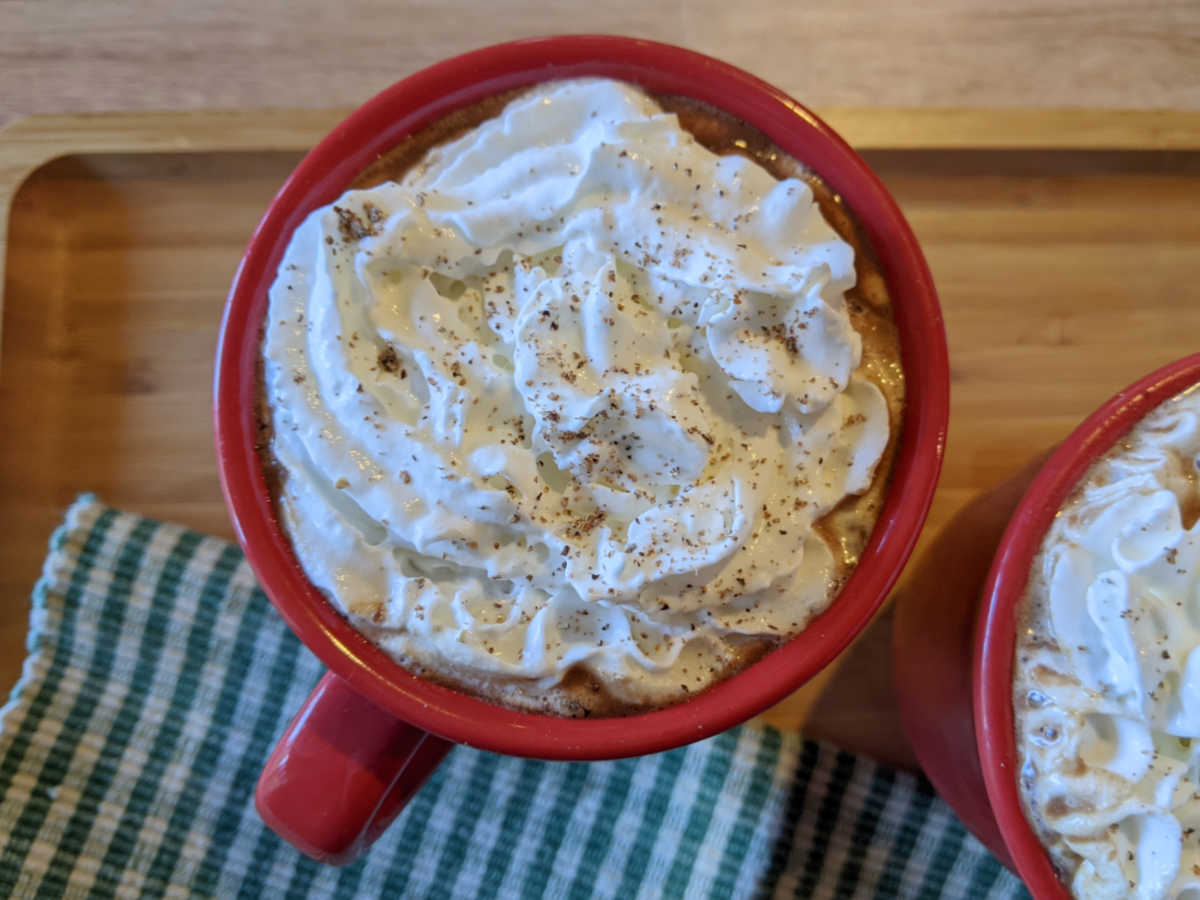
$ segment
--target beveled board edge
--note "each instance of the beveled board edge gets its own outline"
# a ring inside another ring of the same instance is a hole
[[[11,201],[28,175],[54,158],[76,154],[117,153],[301,151],[309,149],[351,110],[347,108],[215,110],[36,115],[12,121],[0,130],[0,287],[3,283]],[[859,149],[1002,150],[1200,150],[1200,111],[1142,110],[893,108],[881,109],[857,107],[820,109],[818,113],[853,146]],[[2,324],[3,299],[0,295],[0,320]]]

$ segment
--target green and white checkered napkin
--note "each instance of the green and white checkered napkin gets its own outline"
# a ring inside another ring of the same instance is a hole
[[[381,840],[357,863],[337,870],[301,856],[262,825],[252,806],[252,788],[273,743],[322,670],[273,612],[235,546],[181,528],[114,511],[85,495],[57,531],[34,600],[28,658],[21,680],[0,717],[0,897],[196,896],[237,897],[728,897],[732,896],[1005,898],[1025,895],[1019,885],[957,822],[924,781],[822,745],[762,727],[742,727],[686,748],[636,759],[592,764],[527,761],[457,747]]]

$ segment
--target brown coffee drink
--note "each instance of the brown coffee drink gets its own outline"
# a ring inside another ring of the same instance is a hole
[[[513,708],[571,716],[628,714],[680,702],[750,664],[800,630],[832,601],[868,541],[886,489],[904,403],[904,382],[888,291],[871,248],[851,215],[821,180],[740,120],[693,100],[648,96],[622,83],[583,78],[516,92],[459,111],[408,139],[362,172],[349,192],[296,230],[273,289],[264,338],[262,389],[263,457],[282,521],[308,576],[358,629],[416,674]]]

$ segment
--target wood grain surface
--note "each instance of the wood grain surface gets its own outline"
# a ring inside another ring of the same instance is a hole
[[[565,32],[610,32],[668,41],[721,57],[767,79],[810,105],[985,107],[1200,108],[1200,5],[1193,0],[924,0],[915,3],[890,0],[660,0],[559,0],[550,4],[541,0],[260,0],[254,3],[162,0],[0,0],[0,120],[20,114],[103,110],[354,106],[392,81],[445,57],[500,40]]]
[[[0,691],[15,679],[23,652],[29,593],[53,526],[77,491],[92,490],[109,503],[229,537],[230,529],[217,484],[209,421],[211,363],[220,308],[245,241],[268,201],[300,155],[274,132],[261,145],[230,135],[235,152],[169,152],[178,132],[160,129],[149,153],[121,152],[110,122],[75,120],[73,142],[60,140],[64,122],[50,120],[38,146],[106,151],[71,154],[39,168],[13,197],[7,245],[0,375],[0,511],[8,531],[0,547]],[[897,197],[923,243],[941,294],[950,344],[953,385],[951,431],[946,463],[926,536],[975,493],[1001,480],[1029,457],[1063,437],[1082,417],[1117,389],[1160,364],[1195,350],[1200,329],[1200,159],[1196,143],[1177,141],[1173,150],[1070,150],[1059,117],[1048,115],[1037,125],[1051,150],[966,149],[942,127],[929,130],[929,150],[910,137],[900,150],[869,142],[865,154]],[[912,762],[895,719],[888,667],[889,622],[885,613],[835,667],[766,715],[768,720],[904,765]],[[21,152],[0,137],[0,169],[36,144],[37,119],[22,124]],[[1184,116],[1169,133],[1186,133],[1196,120]],[[316,121],[302,117],[295,129],[315,127]]]

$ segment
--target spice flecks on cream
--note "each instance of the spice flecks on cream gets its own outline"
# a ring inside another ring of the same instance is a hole
[[[890,435],[887,408],[878,388],[858,372],[862,344],[848,317],[844,295],[855,279],[853,250],[827,225],[803,180],[777,180],[746,158],[708,152],[647,96],[622,82],[579,80],[545,85],[515,99],[497,117],[434,151],[401,181],[351,193],[310,215],[293,236],[271,291],[265,342],[265,386],[274,426],[273,452],[287,473],[281,502],[294,545],[308,575],[371,638],[407,664],[494,680],[521,679],[553,685],[574,665],[591,670],[619,698],[635,703],[669,702],[708,686],[746,636],[781,638],[798,631],[829,604],[838,585],[834,554],[813,525],[847,495],[867,489]]]

